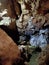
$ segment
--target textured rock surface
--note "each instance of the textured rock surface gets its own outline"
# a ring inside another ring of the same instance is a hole
[[[17,46],[11,38],[1,29],[0,30],[0,64],[7,65],[12,65],[14,62],[19,61],[20,57],[20,51]]]
[[[6,7],[8,9],[8,14],[10,17],[12,17],[12,18],[19,18],[18,16],[22,14],[23,15],[22,18],[23,18],[23,21],[20,22],[23,24],[23,22],[26,22],[28,20],[29,16],[31,17],[32,16],[36,19],[37,19],[36,21],[38,21],[38,23],[35,23],[35,25],[38,25],[39,26],[42,27],[42,25],[45,21],[44,21],[45,19],[43,18],[43,16],[40,15],[40,14],[45,15],[45,14],[49,13],[49,0],[46,1],[46,0],[18,0],[18,1],[17,0],[9,0],[9,1],[7,0],[7,1],[5,0],[6,3]],[[41,17],[42,20],[41,20],[43,23],[40,22],[40,20],[38,18]],[[9,5],[7,6],[7,4]],[[27,18],[25,19],[25,17]],[[21,15],[20,18],[21,18]],[[24,25],[23,25],[24,28]],[[9,2],[7,3],[7,2]],[[19,3],[21,3],[19,4]],[[28,16],[28,15],[30,15]],[[36,17],[38,17],[36,18]],[[13,2],[13,3],[12,2]],[[42,4],[41,4],[42,3]],[[39,15],[38,14],[39,14]],[[27,16],[27,17],[26,17]],[[40,23],[39,22],[40,22]],[[49,23],[49,22],[48,22]],[[26,25],[26,24],[25,24]],[[41,25],[40,25],[41,24]],[[22,25],[21,25],[22,26]]]
[[[8,6],[7,7],[8,11],[8,15],[13,18],[18,18],[18,15],[21,15],[21,5],[16,1],[18,0],[7,0],[8,2]]]
[[[49,12],[49,0],[40,0],[39,4],[38,13],[43,14],[43,15]]]
[[[47,45],[47,46],[41,53],[39,57],[39,62],[38,60],[39,64],[40,65],[49,65],[49,45]]]

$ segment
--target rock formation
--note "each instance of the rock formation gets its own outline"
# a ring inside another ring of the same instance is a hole
[[[21,15],[22,11],[21,10],[21,6],[18,2],[17,0],[7,0],[8,2],[8,7],[7,5],[8,13],[8,14],[10,17],[18,19],[18,16]]]
[[[19,51],[18,47],[10,37],[1,29],[0,30],[0,65],[13,65],[13,63],[16,63],[16,65],[19,63],[20,59],[20,49]]]
[[[44,15],[48,13],[49,13],[49,0],[40,0],[39,4],[38,13]]]
[[[39,59],[38,63],[39,61],[39,65],[49,65],[49,45],[47,45],[47,47],[40,53],[39,57],[38,61]]]
[[[17,26],[14,26],[15,25],[15,23],[11,23],[9,26],[5,26],[5,25],[0,25],[0,28],[3,29],[12,38],[15,43],[18,44],[18,41],[19,41],[19,32],[18,33]],[[13,24],[11,25],[11,24]],[[12,27],[13,26],[13,27]]]

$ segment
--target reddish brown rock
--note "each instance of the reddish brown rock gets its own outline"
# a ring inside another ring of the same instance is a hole
[[[14,62],[16,62],[16,65],[18,64],[17,62],[19,62],[20,59],[20,50],[18,49],[18,47],[14,42],[2,29],[0,29],[0,65],[2,64],[2,65],[12,65]],[[18,61],[16,62],[16,61]]]
[[[8,2],[8,6],[7,7],[8,11],[8,15],[13,18],[18,18],[18,15],[21,15],[22,11],[21,10],[21,6],[18,2],[17,0],[7,0]]]
[[[39,64],[40,65],[49,65],[49,44],[41,53],[39,57],[39,62],[38,60]]]
[[[44,15],[49,12],[49,0],[40,0],[39,4],[38,13],[39,14],[43,14]]]

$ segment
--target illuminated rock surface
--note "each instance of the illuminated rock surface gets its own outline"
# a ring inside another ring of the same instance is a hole
[[[11,38],[1,29],[0,30],[0,63],[4,65],[12,65],[15,61],[16,63],[16,59],[19,63],[20,55],[20,51],[17,46]]]

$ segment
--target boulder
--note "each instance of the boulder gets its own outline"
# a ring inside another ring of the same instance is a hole
[[[18,65],[18,64],[20,60],[20,54],[21,56],[20,51],[18,48],[18,47],[10,37],[0,28],[0,65],[11,65],[15,64]]]

